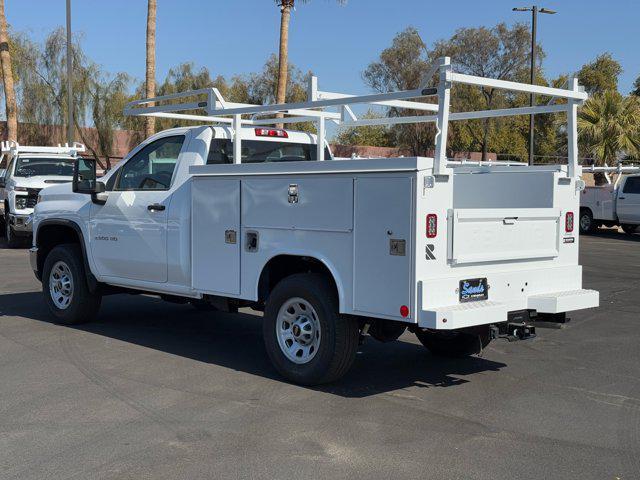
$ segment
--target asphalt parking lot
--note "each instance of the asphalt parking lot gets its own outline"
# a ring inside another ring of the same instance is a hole
[[[105,298],[98,322],[73,328],[52,324],[37,284],[29,268],[26,250],[0,250],[0,479],[132,479],[359,478],[518,479],[640,479],[640,237],[608,232],[582,239],[581,254],[586,287],[601,290],[601,308],[574,314],[566,329],[540,329],[538,338],[524,342],[493,341],[481,358],[446,360],[432,357],[409,333],[389,345],[367,340],[351,372],[337,384],[311,389],[283,383],[269,363],[262,344],[260,319],[253,315],[205,314],[184,305],[169,304],[150,297],[119,295]]]

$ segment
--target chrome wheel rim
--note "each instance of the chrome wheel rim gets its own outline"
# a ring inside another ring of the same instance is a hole
[[[59,261],[54,264],[49,276],[49,289],[51,298],[57,308],[64,310],[69,307],[73,297],[74,286],[73,281],[73,277],[69,267],[64,261]]]
[[[583,231],[584,230],[585,231],[589,229],[591,222],[589,216],[585,214],[586,215],[582,215],[580,219],[580,225]]]
[[[317,313],[311,304],[304,299],[296,297],[288,300],[282,305],[278,313],[276,324],[276,334],[280,348],[287,359],[297,364],[305,364],[311,361],[317,353],[320,345],[321,337],[320,322]]]

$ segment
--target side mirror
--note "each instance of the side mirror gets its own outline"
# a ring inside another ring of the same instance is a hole
[[[96,160],[88,158],[77,158],[74,164],[74,170],[72,184],[72,189],[74,193],[91,194],[100,193],[104,191],[104,184],[97,181],[96,166]]]

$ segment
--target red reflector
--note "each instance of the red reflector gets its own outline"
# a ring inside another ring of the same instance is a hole
[[[426,234],[427,238],[435,238],[437,235],[437,215],[435,214],[428,214],[426,218]]]
[[[566,233],[570,233],[573,232],[574,228],[574,213],[572,212],[567,212],[565,218],[565,229]]]
[[[286,131],[277,129],[255,128],[255,135],[258,136],[273,137],[284,138],[288,138],[288,134]]]
[[[400,313],[403,318],[406,318],[409,314],[409,310],[408,306],[404,305],[403,304],[400,308]]]

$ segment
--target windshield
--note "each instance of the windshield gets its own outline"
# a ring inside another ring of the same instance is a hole
[[[73,170],[74,160],[70,158],[24,157],[20,157],[17,161],[15,169],[14,176],[18,177],[43,176],[73,176]]]

